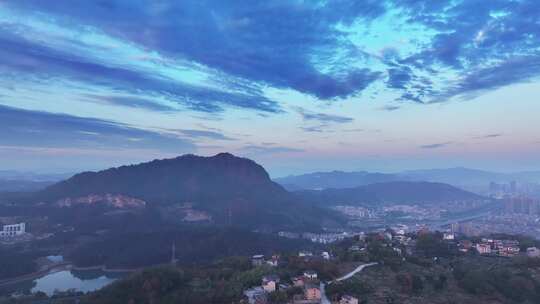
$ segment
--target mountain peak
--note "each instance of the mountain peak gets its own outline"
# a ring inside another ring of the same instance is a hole
[[[101,197],[105,195],[122,195],[147,202],[149,207],[170,206],[188,203],[196,210],[208,213],[216,223],[226,223],[236,219],[240,225],[251,226],[269,225],[275,222],[293,226],[304,225],[308,222],[317,223],[322,215],[309,206],[305,206],[294,202],[294,198],[280,186],[272,181],[264,168],[252,160],[235,156],[229,153],[220,153],[213,156],[206,157],[194,155],[184,155],[172,159],[154,160],[150,162],[108,169],[98,172],[81,173],[65,181],[53,185],[38,193],[36,199],[51,203],[65,199],[78,199],[88,197]],[[318,214],[319,219],[313,215]]]
[[[241,158],[239,157],[238,157],[228,152],[222,152],[220,153],[219,153],[213,156],[213,157],[218,158]]]

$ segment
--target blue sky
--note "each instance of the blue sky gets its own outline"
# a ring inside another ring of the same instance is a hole
[[[329,169],[398,171],[403,169],[463,166],[503,171],[540,169],[540,102],[540,7],[535,0],[501,0],[433,1],[429,0],[365,1],[344,0],[326,1],[169,1],[80,1],[0,1],[0,167],[4,169],[47,171],[74,171],[100,168],[190,153],[209,155],[225,151],[259,160],[273,176]]]

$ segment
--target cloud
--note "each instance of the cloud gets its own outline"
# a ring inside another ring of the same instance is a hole
[[[173,130],[178,132],[181,134],[191,138],[202,138],[216,140],[224,140],[228,141],[237,140],[235,139],[224,135],[224,134],[216,132],[217,131],[198,130],[186,129],[181,129],[177,130]]]
[[[536,0],[508,1],[504,0],[482,1],[450,1],[404,0],[393,3],[393,7],[401,10],[401,16],[405,17],[408,23],[422,26],[433,33],[423,46],[403,58],[394,53],[389,60],[394,64],[389,71],[388,87],[405,91],[400,99],[423,103],[436,102],[443,102],[455,96],[470,98],[491,90],[518,83],[529,81],[540,75],[540,60],[537,52],[540,47],[540,25],[537,21],[540,14],[540,8]],[[466,75],[457,81],[455,75]],[[418,78],[414,75],[426,75]]]
[[[469,94],[479,94],[486,91],[500,88],[512,84],[526,82],[540,76],[540,55],[538,56],[529,56],[513,58],[507,60],[499,64],[489,67],[475,70],[466,75],[463,80],[459,82],[456,86],[443,93],[443,97],[451,97],[456,95]]]
[[[325,100],[343,99],[358,96],[370,86],[380,90],[382,85],[399,92],[399,100],[421,103],[444,102],[456,96],[468,98],[502,87],[532,80],[540,75],[540,25],[537,21],[540,14],[540,7],[536,0],[446,1],[419,0],[373,1],[338,0],[334,1],[248,1],[229,0],[217,2],[208,0],[192,1],[85,1],[76,5],[67,0],[57,0],[53,6],[44,0],[3,1],[4,8],[21,20],[41,17],[48,25],[69,28],[76,33],[96,32],[111,40],[118,41],[156,55],[158,64],[147,70],[135,69],[131,66],[119,66],[114,58],[100,58],[62,49],[63,45],[45,40],[26,41],[17,36],[5,22],[1,38],[0,63],[8,72],[25,73],[42,80],[51,77],[73,80],[107,88],[117,94],[135,95],[152,102],[158,97],[196,111],[216,113],[230,107],[259,111],[261,116],[282,111],[278,103],[263,95],[266,88],[290,89]],[[181,81],[180,77],[160,73],[163,64],[178,61],[205,70],[204,85]],[[402,30],[407,41],[399,45],[379,46],[370,40],[380,35],[377,22],[388,19]],[[118,104],[126,104],[161,111],[156,107],[146,103],[113,100]],[[80,50],[84,50],[86,41],[77,41]],[[331,120],[333,115],[317,118]],[[368,52],[374,45],[381,49]]]
[[[243,151],[249,154],[264,154],[285,153],[298,153],[306,151],[302,149],[280,146],[267,146],[253,145],[243,146],[242,151]]]
[[[405,67],[397,68],[393,68],[388,70],[388,72],[389,78],[387,83],[389,88],[400,89],[405,89],[407,85],[412,78],[411,74],[412,70],[408,67],[404,66]]]
[[[148,71],[140,71],[123,67],[115,67],[70,53],[40,45],[16,36],[0,29],[0,68],[5,68],[20,75],[27,76],[26,80],[31,81],[36,77],[42,80],[65,79],[74,80],[95,86],[104,87],[110,90],[133,94],[143,93],[149,96],[158,96],[185,106],[193,110],[203,112],[223,112],[223,105],[274,113],[282,112],[279,105],[274,101],[260,95],[251,95],[223,91],[207,87],[197,86],[165,77]],[[164,106],[149,100],[138,98],[131,101],[125,97],[106,97],[105,100],[112,103],[155,109],[164,109]]]
[[[217,150],[215,149],[221,150],[225,150],[226,148],[226,147],[218,145],[198,145],[197,148],[200,149],[210,149]]]
[[[127,107],[138,108],[159,112],[174,112],[179,110],[174,108],[155,101],[143,98],[131,96],[104,96],[88,94],[87,96],[90,100],[95,102],[108,104]]]
[[[346,123],[351,122],[355,119],[348,117],[342,116],[322,113],[312,112],[300,107],[295,107],[296,111],[301,115],[304,120],[311,121],[318,121],[324,123]]]
[[[62,148],[123,149],[154,149],[158,148],[163,151],[180,154],[195,151],[195,146],[190,140],[182,139],[168,134],[149,131],[110,121],[44,112],[23,110],[4,106],[0,106],[0,128],[2,135],[2,145],[9,146],[18,146],[48,148]]]
[[[388,105],[378,108],[383,111],[389,111],[387,112],[395,111],[401,108],[398,106],[391,105]]]
[[[453,144],[453,142],[445,142],[443,143],[438,143],[425,145],[421,145],[420,148],[423,149],[436,149],[445,147],[449,145]]]
[[[495,138],[503,136],[503,134],[501,133],[495,133],[491,134],[488,134],[480,136],[475,137],[475,139],[484,139]]]
[[[304,126],[300,127],[300,129],[306,132],[315,133],[334,132],[333,131],[328,129],[328,124],[319,124],[321,125],[309,126]]]
[[[198,63],[237,77],[279,88],[289,88],[324,99],[343,98],[357,94],[378,78],[381,74],[366,67],[357,67],[328,60],[326,54],[357,49],[345,37],[345,32],[338,30],[338,25],[351,26],[355,21],[362,20],[367,22],[385,13],[385,5],[379,1],[330,1],[326,2],[250,1],[248,5],[243,1],[225,1],[217,3],[213,1],[162,1],[158,3],[151,1],[114,1],[100,2],[88,1],[75,6],[69,0],[57,0],[53,6],[37,1],[18,1],[4,4],[9,8],[20,11],[40,12],[51,16],[60,23],[77,28],[91,26],[111,36],[130,42],[168,57],[181,58]],[[322,73],[320,64],[330,67]]]

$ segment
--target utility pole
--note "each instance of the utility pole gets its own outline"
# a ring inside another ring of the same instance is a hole
[[[177,261],[176,256],[176,248],[175,241],[173,241],[171,251],[172,251],[171,258],[171,263],[172,265],[176,265]]]

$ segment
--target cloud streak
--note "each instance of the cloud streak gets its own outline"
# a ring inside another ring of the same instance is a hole
[[[475,139],[486,139],[495,138],[503,136],[503,134],[501,133],[491,133],[493,134],[488,134],[480,136],[475,137]]]
[[[300,114],[303,119],[303,120],[310,121],[317,121],[323,123],[348,123],[354,121],[354,119],[353,118],[337,115],[323,113],[313,112],[300,107],[298,107],[294,109]]]
[[[286,153],[298,153],[306,151],[302,149],[281,146],[255,145],[247,145],[242,148],[242,152],[243,151],[249,154],[265,154]]]
[[[437,149],[446,147],[454,143],[452,142],[442,142],[444,143],[439,143],[423,145],[419,146],[419,148],[424,149]]]
[[[215,131],[201,130],[186,129],[180,130],[174,130],[185,136],[190,137],[188,138],[198,139],[202,138],[203,139],[220,140],[231,141],[236,140],[236,139],[226,136],[223,134]]]
[[[195,151],[195,146],[190,140],[178,138],[169,134],[155,132],[132,127],[124,124],[104,120],[43,112],[23,110],[4,106],[0,106],[0,128],[2,136],[2,144],[6,146],[18,146],[52,148],[91,148],[140,149],[154,149],[158,147],[163,151],[175,153],[182,153]]]

